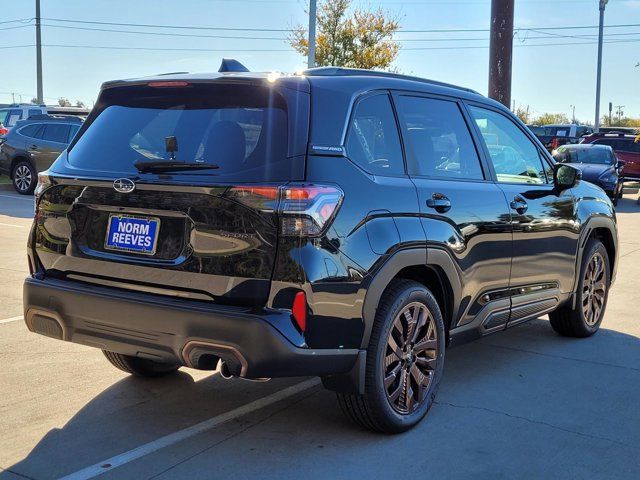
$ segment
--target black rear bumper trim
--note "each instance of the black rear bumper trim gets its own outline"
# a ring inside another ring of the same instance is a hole
[[[248,378],[334,375],[348,372],[356,361],[359,349],[315,349],[296,347],[274,326],[283,321],[282,316],[290,317],[287,312],[263,309],[258,311],[249,308],[220,306],[179,298],[165,298],[138,292],[124,291],[53,278],[37,279],[29,276],[24,282],[24,309],[27,328],[40,334],[29,319],[36,314],[50,317],[60,324],[65,340],[123,354],[148,358],[195,367],[190,358],[190,352],[194,347],[220,357],[236,369],[236,374]]]

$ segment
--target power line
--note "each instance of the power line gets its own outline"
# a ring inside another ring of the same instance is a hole
[[[222,27],[179,25],[153,24],[118,22],[110,22],[96,21],[43,17],[42,20],[67,23],[133,27],[150,28],[161,28],[191,30],[210,30],[233,31],[283,32],[291,32],[295,30],[291,29],[255,28],[233,27]],[[489,32],[489,29],[400,29],[399,32],[410,33],[446,33],[469,32]],[[564,26],[542,27],[530,27],[514,28],[518,31],[539,30],[551,31],[558,30],[591,29],[598,28],[598,25],[583,25],[579,26]],[[621,28],[640,27],[640,23],[628,24],[606,25],[605,28]]]
[[[129,30],[103,28],[83,27],[60,25],[44,24],[41,26],[63,29],[69,29],[87,31],[122,33],[147,35],[179,37],[211,38],[226,39],[251,40],[287,40],[287,37],[270,37],[248,36],[236,36],[216,35],[194,34],[178,33],[156,32]]]
[[[48,18],[42,17],[43,20],[60,22],[101,25],[122,26],[127,26],[149,28],[162,28],[175,29],[198,30],[210,30],[233,31],[249,31],[272,32],[292,32],[292,29],[251,28],[217,27],[186,26],[172,25],[150,24],[123,23],[117,22],[86,21],[88,20],[74,20],[55,18]]]
[[[157,47],[135,47],[121,46],[99,45],[79,45],[57,44],[43,44],[43,47],[92,49],[146,51],[192,51],[215,52],[295,52],[291,49],[261,49],[247,48],[243,49],[215,48],[183,48],[173,47],[169,48]],[[401,51],[453,50],[482,49],[490,48],[488,45],[469,45],[467,46],[435,47],[403,47]],[[563,46],[590,45],[596,44],[598,42],[557,42],[559,43],[524,44],[516,44],[513,48]],[[613,40],[605,41],[605,43],[631,43],[640,42],[640,37],[636,39]],[[1,46],[0,49],[8,49],[34,47],[34,44]]]
[[[143,35],[177,37],[200,38],[234,39],[245,40],[266,40],[287,41],[287,37],[238,36],[197,34],[157,32],[102,28],[84,27],[61,25],[44,24],[41,26],[62,29],[68,29],[86,31],[132,34]],[[455,41],[468,41],[487,40],[483,37],[477,37],[475,38],[422,38],[394,39],[398,42],[432,42]],[[591,40],[593,36],[583,36],[555,34],[530,30],[534,32],[543,34],[547,36],[527,36],[522,38],[521,41],[544,39],[548,39],[549,36],[567,38],[581,38]],[[608,34],[605,36],[619,36],[638,35],[640,32],[626,32],[624,33],[614,33]]]
[[[28,18],[16,19],[12,20],[0,21],[0,24],[17,23],[22,22],[22,23],[34,21],[34,17],[30,17],[32,18]]]

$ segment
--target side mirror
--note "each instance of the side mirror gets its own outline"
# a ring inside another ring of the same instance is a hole
[[[627,163],[623,160],[618,160],[616,166],[616,168],[620,168],[619,169],[623,168],[626,164]]]
[[[581,171],[567,164],[556,164],[554,171],[554,183],[555,187],[559,190],[563,190],[571,188],[579,181],[582,177]]]

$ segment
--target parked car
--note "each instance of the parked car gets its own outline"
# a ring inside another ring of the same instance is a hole
[[[553,156],[557,163],[568,163],[581,171],[583,180],[588,181],[601,187],[612,200],[613,205],[617,205],[618,199],[622,197],[623,189],[623,184],[622,173],[625,163],[617,158],[611,147],[605,145],[587,144],[579,144],[575,145],[564,145],[555,150]]]
[[[28,244],[30,272],[24,287],[24,319],[29,330],[46,336],[101,348],[112,365],[131,374],[154,377],[171,374],[183,366],[213,370],[218,366],[223,377],[254,379],[295,376],[320,376],[325,387],[336,391],[343,410],[359,424],[380,432],[401,432],[421,421],[433,403],[443,372],[446,346],[496,332],[548,313],[554,330],[564,336],[589,337],[601,324],[617,265],[618,240],[613,205],[600,188],[580,180],[580,171],[565,163],[556,164],[537,139],[507,108],[468,89],[397,74],[328,67],[288,76],[226,70],[215,74],[174,74],[103,84],[96,106],[74,140],[47,172],[40,173],[34,224]]]
[[[49,114],[58,115],[73,115],[83,118],[87,116],[90,110],[85,108],[73,107],[47,106],[43,104],[38,105],[34,104],[12,104],[5,108],[0,108],[0,137],[7,134],[20,120],[25,120],[35,115]]]
[[[636,181],[640,180],[640,135],[627,134],[622,131],[617,133],[595,133],[583,139],[582,143],[587,144],[606,145],[611,147],[614,151],[619,159],[625,162],[623,173],[624,181],[632,180]]]
[[[5,137],[0,147],[0,173],[9,176],[17,192],[23,194],[32,194],[37,184],[37,173],[48,169],[58,156],[65,149],[79,129],[82,123],[80,118],[72,116],[46,115],[41,114],[32,116],[29,120],[18,121],[15,127]]]
[[[534,133],[547,149],[550,152],[565,144],[578,143],[581,138],[592,133],[593,129],[592,127],[574,124],[550,124],[545,126],[530,125],[529,128]]]

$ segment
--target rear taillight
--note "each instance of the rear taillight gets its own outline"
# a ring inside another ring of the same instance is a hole
[[[287,236],[319,236],[323,234],[335,216],[342,201],[344,194],[339,188],[333,186],[315,185],[301,185],[290,184],[282,186],[237,186],[232,188],[227,192],[226,196],[258,210],[265,212],[278,212],[280,234]]]
[[[280,189],[280,200],[278,209],[280,216],[280,234],[288,236],[319,236],[325,231],[335,216],[342,201],[344,194],[339,188],[331,186],[309,185],[288,185]]]
[[[552,141],[552,149],[554,149],[554,150],[558,148],[559,144],[558,138],[553,138]]]
[[[4,127],[5,126],[0,126],[0,135],[7,135],[9,132],[8,128]]]

